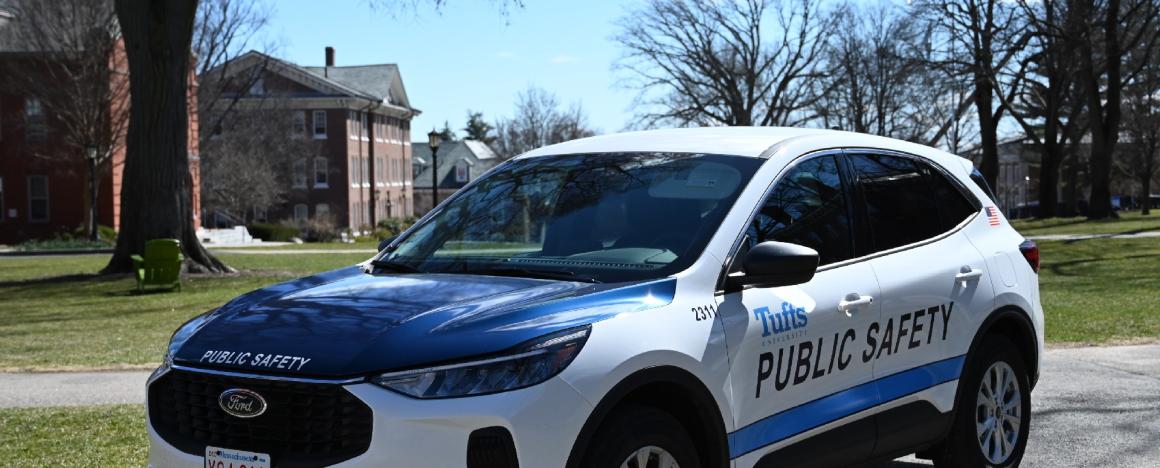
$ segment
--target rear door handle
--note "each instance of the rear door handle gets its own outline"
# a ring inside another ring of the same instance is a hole
[[[975,269],[969,266],[963,266],[960,271],[955,277],[956,280],[965,282],[971,280],[979,278],[983,275],[983,271],[980,269]]]
[[[873,297],[868,295],[861,295],[857,293],[850,293],[845,296],[845,298],[838,303],[838,309],[840,312],[844,312],[848,315],[851,315],[852,311],[862,306],[872,304],[873,302]]]

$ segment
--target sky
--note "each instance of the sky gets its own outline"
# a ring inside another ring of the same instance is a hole
[[[267,0],[273,11],[266,33],[274,46],[274,55],[302,65],[324,65],[324,46],[336,47],[336,65],[398,63],[411,104],[423,113],[412,121],[413,137],[418,139],[431,128],[442,128],[445,120],[458,132],[464,125],[468,109],[482,112],[488,121],[512,115],[517,93],[533,85],[555,93],[562,104],[579,103],[587,113],[590,125],[602,133],[617,132],[631,121],[629,106],[636,93],[617,85],[617,79],[625,76],[610,69],[622,49],[610,38],[618,31],[614,22],[628,12],[626,4],[604,0],[527,0],[524,8],[511,8],[506,17],[494,2],[479,0],[451,0],[438,12],[427,2],[420,1],[417,10],[393,12],[372,8],[366,0]]]

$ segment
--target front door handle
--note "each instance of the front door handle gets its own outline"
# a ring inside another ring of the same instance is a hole
[[[873,297],[868,295],[861,295],[857,293],[850,293],[845,296],[845,298],[838,303],[838,309],[840,312],[844,312],[848,315],[852,315],[852,311],[862,306],[872,304],[873,302]]]
[[[955,277],[956,280],[965,282],[971,280],[979,278],[983,275],[983,271],[980,269],[976,269],[969,266],[963,266],[960,271]]]

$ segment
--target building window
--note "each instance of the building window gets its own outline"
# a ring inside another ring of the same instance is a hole
[[[313,111],[313,137],[316,139],[327,139],[327,126],[326,111],[320,110]]]
[[[328,204],[324,203],[320,203],[315,206],[315,218],[321,220],[328,219],[330,214]]]
[[[308,217],[308,209],[307,205],[303,204],[295,204],[294,207],[294,221],[305,221]]]
[[[368,126],[368,113],[360,113],[359,127],[360,131],[359,132],[361,140],[365,141],[369,141],[369,137],[366,133]]]
[[[265,94],[264,78],[259,77],[249,86],[248,94],[252,96],[261,96]]]
[[[314,188],[328,188],[329,184],[328,173],[328,160],[324,157],[318,157],[314,159]]]
[[[349,139],[354,140],[358,139],[359,130],[356,124],[358,117],[356,111],[348,111],[347,126]]]
[[[383,185],[386,180],[384,176],[385,171],[384,164],[384,157],[375,157],[375,168],[374,172],[375,176],[375,185],[379,186]]]
[[[358,186],[359,182],[358,177],[359,177],[358,164],[358,158],[355,156],[349,156],[348,170],[350,183],[353,186]]]
[[[30,222],[43,222],[49,220],[49,196],[48,177],[43,175],[32,175],[27,178],[28,185],[29,207],[29,213],[28,218]]]
[[[293,167],[293,181],[292,179],[293,188],[305,188],[307,184],[306,165],[306,161],[303,159],[294,160]]]
[[[306,116],[305,111],[294,111],[293,116],[293,126],[292,130],[294,135],[298,136],[306,134]]]
[[[25,103],[25,123],[26,139],[31,140],[43,140],[47,135],[47,128],[43,105],[39,98],[33,97],[27,97]]]
[[[263,222],[267,220],[267,215],[265,207],[260,207],[254,206],[252,212],[253,210],[252,219],[255,221]]]
[[[469,167],[465,164],[457,164],[456,167],[456,183],[463,183],[468,182],[469,178]]]

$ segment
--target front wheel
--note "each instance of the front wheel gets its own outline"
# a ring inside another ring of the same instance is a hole
[[[936,466],[957,468],[976,467],[1017,467],[1025,450],[1030,424],[1030,386],[1025,365],[1014,343],[1003,337],[985,337],[980,347],[980,353],[965,374],[966,380],[958,397],[956,419],[946,440],[944,453],[935,460]]]
[[[590,450],[582,466],[597,468],[700,468],[693,442],[678,420],[664,411],[646,406],[631,406],[620,409],[603,424],[589,445]]]

